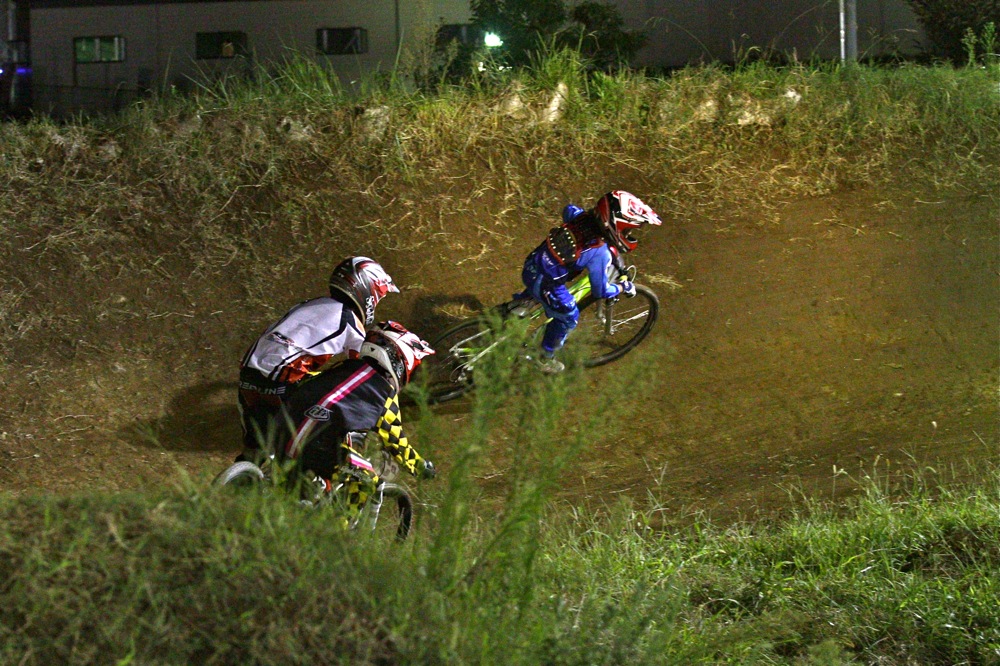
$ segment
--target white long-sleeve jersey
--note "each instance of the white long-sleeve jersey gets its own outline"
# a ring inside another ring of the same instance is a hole
[[[250,368],[256,370],[269,380],[282,383],[294,383],[311,373],[316,372],[335,355],[359,351],[365,337],[364,327],[352,308],[341,301],[330,297],[321,297],[305,301],[293,307],[280,319],[266,330],[249,348],[242,359],[241,368]]]

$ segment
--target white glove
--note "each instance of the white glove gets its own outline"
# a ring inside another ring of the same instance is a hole
[[[631,281],[627,280],[623,280],[621,283],[622,294],[630,298],[636,295],[636,291],[635,285]]]

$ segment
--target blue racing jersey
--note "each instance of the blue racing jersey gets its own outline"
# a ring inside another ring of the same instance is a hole
[[[573,279],[586,269],[588,273],[592,292],[597,298],[612,298],[621,294],[622,288],[620,284],[611,281],[612,252],[606,242],[583,249],[576,261],[563,265],[549,251],[545,243],[536,248],[528,259],[533,262],[544,282],[552,286],[564,284]],[[543,289],[549,285],[542,284]]]
[[[578,243],[574,258],[565,257],[560,259],[553,250],[553,246],[549,239],[539,245],[526,259],[525,266],[528,272],[534,274],[532,282],[540,280],[541,284],[534,285],[542,290],[547,290],[558,285],[562,285],[578,276],[584,269],[588,272],[592,293],[599,298],[614,298],[622,292],[622,286],[611,281],[611,267],[616,258],[610,246],[600,237],[592,237]],[[566,206],[563,212],[564,229],[585,212],[573,204]]]

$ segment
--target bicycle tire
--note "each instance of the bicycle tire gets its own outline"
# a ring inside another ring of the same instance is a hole
[[[652,329],[658,317],[659,307],[658,297],[651,289],[643,285],[635,285],[636,293],[632,298],[620,298],[614,305],[612,325],[614,332],[609,336],[602,327],[604,320],[595,317],[587,321],[590,310],[597,302],[602,300],[590,294],[579,303],[581,313],[580,322],[576,330],[571,333],[568,344],[578,348],[582,345],[589,347],[582,354],[584,367],[595,367],[609,363],[622,357],[642,342]]]
[[[261,468],[252,462],[248,461],[239,461],[231,465],[214,479],[212,483],[213,486],[252,487],[256,487],[264,482],[265,476]]]
[[[401,486],[390,483],[385,483],[382,488],[383,498],[383,503],[386,498],[395,499],[398,513],[398,519],[396,522],[396,539],[399,541],[405,541],[409,534],[412,523],[413,513],[413,502],[412,498],[407,490]]]
[[[584,367],[596,367],[617,360],[636,347],[651,331],[658,317],[659,302],[655,292],[643,285],[636,285],[636,296],[620,299],[613,305],[612,331],[610,335],[598,325],[596,318],[588,320],[587,316],[595,305],[603,300],[588,294],[579,304],[581,315],[580,324],[570,337],[569,344],[581,351]],[[474,373],[465,364],[471,356],[483,350],[484,346],[475,344],[476,338],[490,335],[491,331],[485,319],[475,318],[460,322],[441,333],[430,343],[437,353],[424,361],[429,404],[438,404],[459,398],[474,388]],[[540,335],[544,327],[544,320],[538,320],[537,329],[530,337]]]
[[[435,350],[435,354],[424,359],[421,372],[426,376],[425,385],[428,391],[428,401],[432,404],[442,403],[461,397],[472,389],[474,385],[472,370],[465,365],[467,358],[475,351],[474,340],[489,333],[489,328],[483,319],[475,318],[463,321],[449,328],[432,340],[429,344]]]

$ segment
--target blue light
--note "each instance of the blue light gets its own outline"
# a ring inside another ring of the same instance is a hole
[[[15,71],[16,74],[20,75],[24,75],[31,74],[32,72],[31,68],[25,67],[18,67]]]

